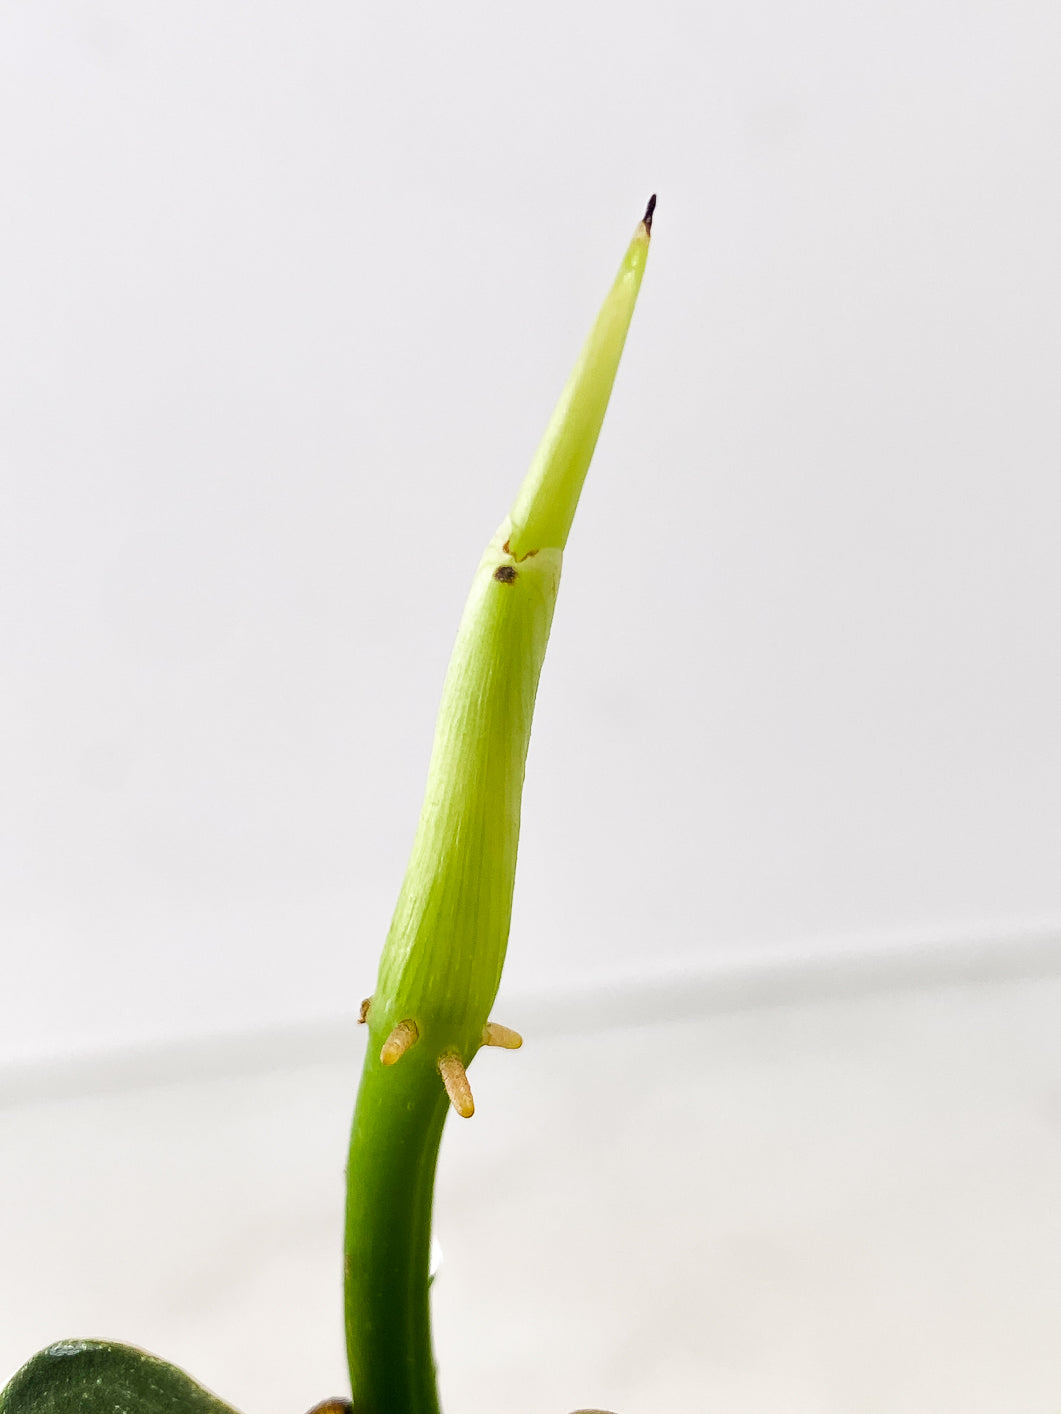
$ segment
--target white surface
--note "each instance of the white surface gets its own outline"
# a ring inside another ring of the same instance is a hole
[[[516,993],[885,939],[1061,922],[1059,453],[1061,24],[1053,0],[862,5],[761,0],[610,8],[579,0],[534,5],[142,4],[124,0],[17,0],[0,8],[0,165],[4,194],[0,366],[0,778],[0,1062],[350,1014],[368,990],[414,828],[444,663],[479,550],[503,515],[647,194],[659,189],[656,242],[614,403],[572,542],[532,748],[509,983]]]
[[[644,1025],[614,1028],[556,1029],[547,1012],[505,1014],[528,1031],[520,1054],[483,1053],[472,1071],[479,1111],[470,1123],[451,1121],[443,1146],[437,1224],[445,1255],[436,1287],[437,1340],[444,1405],[453,1413],[558,1414],[592,1404],[630,1414],[726,1409],[727,1414],[1056,1414],[1061,1408],[1061,1041],[1061,953],[1040,953],[1040,976],[921,978],[857,966],[835,976],[793,973],[785,999],[765,1005],[753,979],[649,997]],[[0,1111],[4,1160],[0,1170],[0,1376],[56,1337],[110,1335],[139,1343],[181,1363],[249,1414],[295,1414],[345,1386],[339,1311],[339,1243],[345,1139],[359,1047],[332,1035],[273,1041],[272,1065],[248,1051],[222,1065],[189,1049],[169,1059],[170,1081],[130,1090],[136,1066],[82,1073],[81,1083],[111,1091],[78,1096],[76,1071],[29,1074]]]

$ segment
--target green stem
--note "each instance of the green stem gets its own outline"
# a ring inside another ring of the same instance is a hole
[[[379,1041],[372,1035],[358,1096],[349,1150],[345,1250],[345,1313],[349,1364],[356,1414],[439,1414],[429,1312],[429,1260],[433,1182],[448,1100],[429,1055],[412,1050],[397,1067],[385,1068],[379,1060]]]

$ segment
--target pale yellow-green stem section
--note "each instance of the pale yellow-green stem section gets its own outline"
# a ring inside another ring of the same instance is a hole
[[[510,530],[506,520],[486,550],[471,588],[445,683],[421,819],[382,961],[369,1021],[387,1032],[404,1017],[416,1020],[423,1046],[437,1053],[451,1045],[468,1061],[476,1049],[499,983],[509,928],[520,816],[520,801],[534,701],[559,583],[561,552],[546,548],[517,564],[504,547]]]
[[[525,763],[535,697],[559,584],[563,549],[601,427],[642,278],[649,243],[650,215],[637,229],[510,513],[488,546],[471,588],[444,688],[420,824],[382,959],[370,1016],[372,1043],[381,1045],[393,1026],[408,1018],[416,1021],[424,1048],[436,1054],[452,1046],[468,1063],[477,1049],[499,984],[509,930]]]

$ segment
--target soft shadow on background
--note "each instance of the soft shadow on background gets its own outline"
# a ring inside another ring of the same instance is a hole
[[[224,1294],[246,1253],[217,1247],[262,1171],[291,1157],[290,1208],[337,1254],[332,1204],[356,1065],[356,1040],[344,1041],[379,950],[410,845],[443,669],[481,545],[504,513],[631,229],[658,190],[654,249],[614,399],[570,544],[529,766],[504,1020],[538,1025],[548,1077],[528,1054],[482,1066],[494,1094],[461,1144],[495,1144],[496,1263],[512,1258],[509,1236],[530,1211],[562,1254],[587,1207],[562,1195],[581,1143],[608,1171],[601,1214],[632,1206],[614,1265],[553,1328],[588,1331],[584,1366],[600,1383],[567,1394],[510,1379],[475,1385],[440,1293],[444,1371],[469,1370],[450,1407],[547,1397],[637,1413],[684,1398],[756,1412],[781,1393],[732,1370],[786,1370],[788,1409],[1012,1412],[999,1392],[1012,1368],[1043,1414],[1061,1404],[1061,1361],[1044,1349],[1038,1321],[1061,1317],[1058,1266],[986,1266],[941,1247],[929,1311],[993,1290],[899,1389],[885,1359],[834,1364],[791,1313],[858,1309],[883,1342],[927,1269],[894,1234],[905,1202],[917,1233],[965,1213],[991,1252],[1008,1222],[1028,1222],[1047,1250],[1057,1188],[1061,1051],[1047,1020],[1061,938],[1061,189],[1056,181],[1061,25],[1053,4],[663,4],[605,12],[582,1],[533,8],[53,2],[0,10],[0,1086],[8,1198],[80,1213],[82,1230],[110,1231],[109,1191],[158,1192],[204,1237],[159,1257],[159,1310]],[[624,1249],[643,1251],[637,1193],[666,1206],[674,1155],[649,1175],[585,1115],[630,1079],[621,1046],[642,1047],[633,1108],[648,1105],[656,1144],[682,1147],[705,1194],[673,1199],[674,1226],[627,1289],[619,1274]],[[805,1006],[853,1019],[808,1062],[797,1112],[821,1126],[789,1134],[781,1087],[751,1088],[763,1054],[801,1075],[804,1035],[769,1019]],[[31,1310],[26,1281],[61,1290],[106,1261],[60,1244],[43,1264],[28,1236],[0,1258],[0,1309]],[[687,1356],[609,1365],[611,1347],[631,1350],[607,1292],[659,1317]],[[504,1113],[570,1104],[533,1199],[517,1177],[530,1161]],[[828,1077],[862,1072],[875,1097],[882,1207],[858,1183],[859,1105]],[[808,1184],[856,1174],[847,1216],[785,1205],[791,1153],[807,1164]],[[234,1115],[318,1115],[295,1149],[263,1120],[248,1184]],[[493,1202],[449,1139],[443,1211]],[[663,997],[681,1012],[681,1076],[638,1024],[636,997],[666,1032]],[[790,1331],[789,1359],[725,1325],[734,1303]],[[903,1007],[950,998],[918,1042],[878,983],[901,974]],[[762,1273],[731,1302],[672,1263]],[[867,1255],[845,1298],[845,1265],[800,1265],[845,1234]],[[313,1290],[338,1291],[338,1259],[289,1248]],[[461,1290],[471,1217],[446,1241],[452,1292]],[[797,980],[867,966],[852,994]],[[985,1153],[1013,1156],[977,1207]],[[499,1363],[553,1362],[537,1334]],[[726,1125],[709,1119],[721,1071],[732,1078]],[[561,1301],[564,1281],[533,1273],[532,1300]],[[286,1056],[288,1100],[270,1099],[264,1077]],[[768,1171],[770,1215],[739,1207]],[[906,962],[927,947],[948,961],[910,978]],[[719,1145],[734,1166],[732,1192],[714,1190]],[[733,1017],[760,1017],[762,1044],[737,1037]]]

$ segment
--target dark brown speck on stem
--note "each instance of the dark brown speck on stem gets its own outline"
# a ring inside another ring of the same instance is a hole
[[[651,234],[653,218],[657,200],[656,194],[652,194],[648,202],[644,216],[642,220],[647,232]]]
[[[513,584],[518,577],[518,572],[510,565],[501,564],[494,572],[494,579],[505,584]]]

